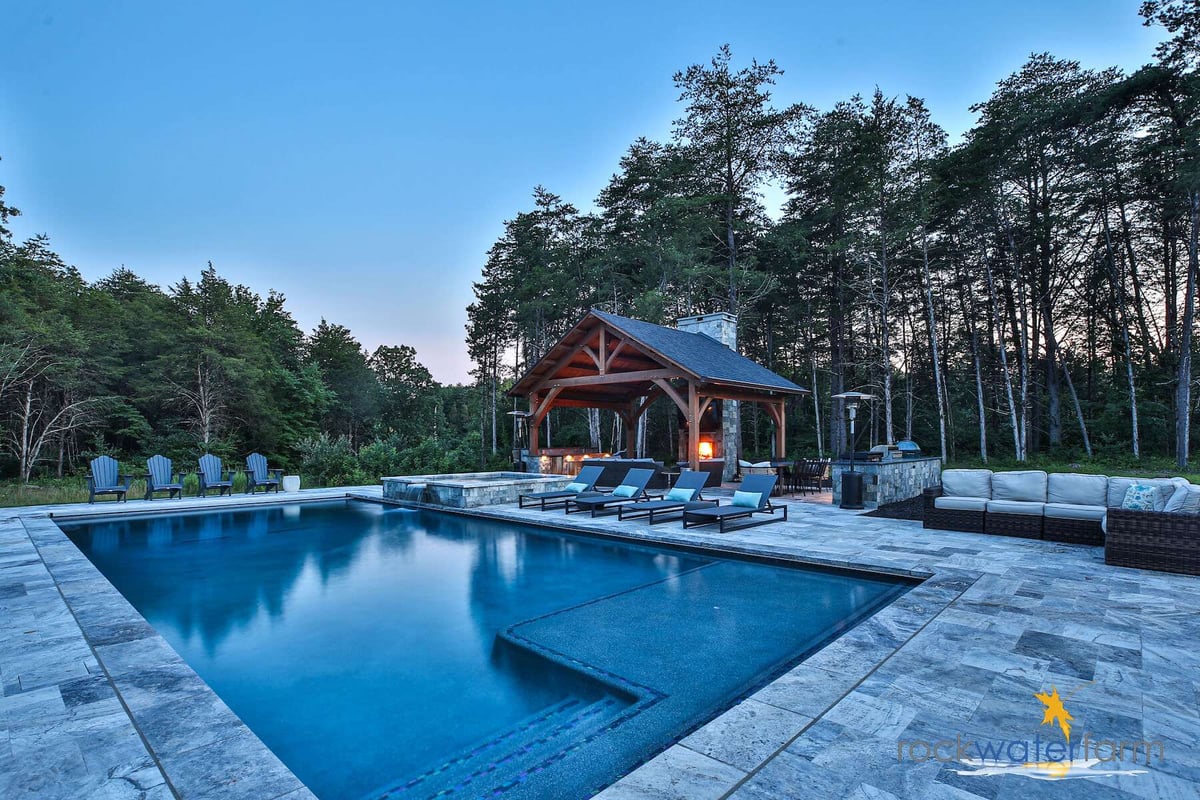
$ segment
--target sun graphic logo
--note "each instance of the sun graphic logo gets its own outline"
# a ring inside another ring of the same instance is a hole
[[[1074,718],[1065,707],[1063,701],[1059,696],[1057,688],[1052,685],[1049,693],[1035,693],[1034,697],[1043,703],[1044,709],[1042,725],[1053,724],[1057,723],[1061,729],[1065,738],[1069,743],[1070,739],[1071,722]]]

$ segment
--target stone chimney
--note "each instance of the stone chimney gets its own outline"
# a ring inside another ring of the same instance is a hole
[[[677,320],[676,326],[679,330],[706,335],[737,352],[737,319],[734,315],[727,312],[717,312],[708,314],[683,317]]]
[[[677,330],[706,335],[737,353],[737,317],[727,311],[679,318],[676,323]],[[738,460],[741,454],[740,419],[739,401],[722,400],[722,453],[724,460],[722,481],[731,481],[738,470]]]

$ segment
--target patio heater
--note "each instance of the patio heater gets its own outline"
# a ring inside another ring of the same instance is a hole
[[[528,454],[528,445],[526,437],[528,420],[533,414],[527,411],[514,410],[506,413],[513,419],[513,437],[512,462],[516,471],[524,472],[528,469],[526,458]]]
[[[856,417],[859,404],[875,399],[873,395],[854,391],[834,395],[833,399],[843,400],[849,416],[850,434],[850,466],[848,472],[843,472],[841,478],[841,498],[840,509],[859,510],[864,509],[863,498],[863,475],[855,471],[856,427]]]

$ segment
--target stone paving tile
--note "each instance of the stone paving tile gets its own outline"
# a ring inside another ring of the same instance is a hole
[[[741,770],[680,745],[668,749],[624,779],[596,795],[596,800],[706,800],[724,797],[746,774]]]
[[[230,797],[259,798],[270,800],[306,787],[276,758],[267,750],[256,736],[243,726],[239,731],[218,741],[177,754],[160,755],[163,767],[184,800],[223,800]]]
[[[746,771],[753,769],[787,745],[802,729],[812,722],[811,718],[752,699],[739,704],[681,741],[684,746],[730,765]]]

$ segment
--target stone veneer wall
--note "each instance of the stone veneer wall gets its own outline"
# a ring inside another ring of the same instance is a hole
[[[568,476],[545,475],[513,473],[512,480],[497,480],[479,479],[479,474],[395,477],[382,479],[384,499],[421,502],[450,508],[463,509],[510,503],[516,503],[520,495],[544,491],[556,491],[565,488],[573,479]],[[408,495],[409,486],[424,486],[419,499]]]
[[[871,508],[919,496],[924,489],[940,484],[942,464],[940,457],[923,457],[874,462],[855,462],[855,471],[864,474],[864,504]],[[833,494],[835,504],[841,504],[841,474],[849,470],[849,461],[840,461],[832,463]]]

